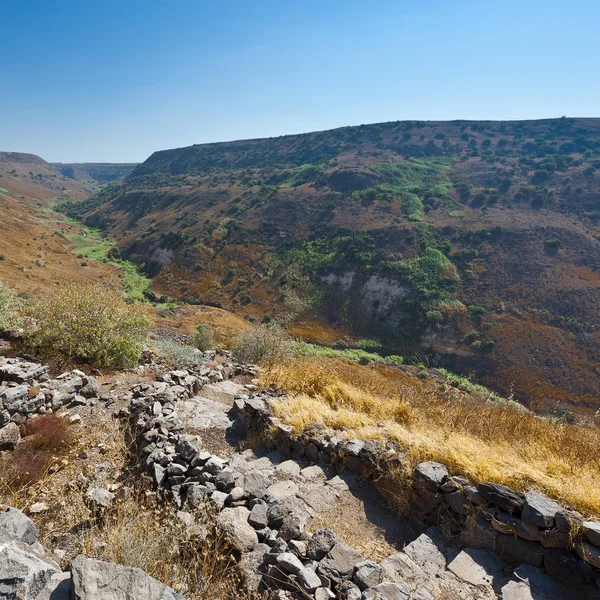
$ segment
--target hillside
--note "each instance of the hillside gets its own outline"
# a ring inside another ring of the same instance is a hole
[[[103,187],[109,184],[124,178],[136,167],[138,163],[53,163],[53,165],[60,173],[68,178],[89,183],[99,187]]]
[[[118,241],[122,254],[145,267],[160,292],[185,301],[215,303],[254,317],[290,315],[296,320],[290,329],[348,332],[349,338],[368,338],[388,351],[461,370],[537,409],[596,411],[600,373],[597,368],[600,345],[600,238],[600,119],[564,119],[511,122],[393,122],[276,138],[201,145],[155,153],[120,183],[69,209],[69,214],[84,218],[88,225],[104,227]]]

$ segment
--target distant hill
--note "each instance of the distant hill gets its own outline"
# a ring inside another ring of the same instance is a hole
[[[139,164],[137,163],[53,163],[53,166],[62,174],[72,179],[84,181],[100,186],[104,186],[124,178]]]
[[[600,120],[563,118],[537,121],[392,122],[275,138],[202,145],[156,152],[123,180],[69,210],[89,224],[104,227],[118,240],[123,254],[144,266],[155,279],[155,286],[172,297],[221,305],[261,319],[293,312],[296,332],[341,327],[388,352],[404,354],[431,364],[441,364],[478,376],[482,381],[535,407],[591,411],[598,408],[600,331]]]

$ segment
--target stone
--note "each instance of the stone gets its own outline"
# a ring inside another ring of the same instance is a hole
[[[299,489],[297,484],[295,482],[288,480],[277,482],[269,486],[266,491],[266,495],[270,497],[275,501],[283,499],[287,497],[294,496],[298,493]]]
[[[97,509],[105,509],[111,506],[115,499],[115,494],[104,488],[100,487],[90,487],[86,494],[86,498],[93,507]]]
[[[283,570],[288,573],[296,575],[304,568],[304,566],[297,556],[289,552],[285,552],[278,555],[276,559],[276,564]]]
[[[495,581],[499,581],[503,576],[503,570],[504,566],[501,560],[493,553],[484,549],[469,548],[462,551],[447,565],[447,569],[453,573],[460,579],[474,586],[491,586]]]
[[[403,553],[411,559],[414,564],[430,577],[435,577],[446,568],[446,560],[443,553],[439,549],[439,539],[442,533],[436,528],[429,528],[425,534],[422,534],[410,543],[404,548]]]
[[[300,471],[300,475],[301,479],[305,481],[313,482],[318,481],[325,481],[326,477],[325,473],[322,467],[315,465],[306,467]]]
[[[242,553],[238,566],[241,574],[244,587],[252,594],[257,594],[262,591],[262,578],[266,571],[263,560],[265,554],[269,551],[269,547],[264,544],[257,544],[252,551]]]
[[[365,600],[409,600],[411,597],[410,589],[403,583],[396,583],[384,582],[386,583],[381,583],[363,592],[362,597]]]
[[[540,541],[540,535],[539,528],[535,525],[524,522],[520,519],[502,511],[496,511],[491,521],[492,527],[501,533],[506,534],[513,534],[523,539],[531,541]]]
[[[526,523],[534,525],[538,527],[547,528],[553,528],[555,521],[555,515],[563,510],[562,507],[545,496],[535,491],[529,491],[525,496],[521,518]]]
[[[268,517],[268,505],[263,502],[257,502],[253,507],[248,518],[248,522],[256,529],[262,529],[267,527],[269,522]]]
[[[87,377],[82,380],[84,384],[79,390],[79,394],[86,398],[94,398],[99,396],[100,392],[100,387],[97,381],[94,377]]]
[[[385,581],[386,577],[386,572],[377,562],[371,561],[365,561],[356,565],[353,577],[354,583],[362,590],[375,586]]]
[[[60,568],[55,562],[36,551],[29,545],[16,539],[0,545],[0,597],[9,600],[24,600],[35,599],[44,589],[54,575],[60,572]]]
[[[340,581],[346,579],[350,579],[353,573],[355,564],[362,562],[363,558],[360,552],[338,541],[331,549],[324,559],[321,560],[318,569],[319,573],[335,581]]]
[[[560,548],[567,549],[570,541],[569,534],[561,532],[557,529],[552,529],[550,530],[544,530],[540,531],[540,541],[544,548]]]
[[[72,586],[72,600],[183,600],[183,598],[173,590],[139,569],[105,562],[79,555],[71,562]]]
[[[327,482],[327,485],[334,489],[336,492],[341,493],[349,490],[354,481],[353,475],[346,474],[345,476],[336,475]]]
[[[534,542],[516,538],[512,535],[506,535],[500,534],[496,539],[495,551],[505,561],[511,563],[527,563],[538,567],[542,565],[543,561],[543,547],[539,544]]]
[[[211,494],[210,498],[211,502],[215,508],[219,511],[223,509],[227,501],[228,495],[224,492],[216,490]]]
[[[578,530],[583,526],[583,520],[579,514],[573,511],[564,509],[555,515],[555,519],[556,527],[560,532],[570,534],[573,529]]]
[[[582,524],[583,532],[586,538],[593,544],[600,547],[600,522],[590,521],[584,521]]]
[[[309,559],[320,561],[327,555],[337,542],[337,538],[331,529],[319,529],[313,534],[312,538],[308,542],[306,554]]]
[[[415,468],[413,474],[416,484],[420,485],[433,492],[437,492],[445,480],[448,476],[448,471],[445,465],[437,462],[429,461],[418,464]]]
[[[315,590],[314,593],[315,600],[332,600],[335,598],[335,594],[327,587],[320,587]]]
[[[306,553],[307,544],[303,541],[299,540],[290,540],[288,544],[291,551],[299,557],[305,557]]]
[[[216,456],[212,456],[204,465],[205,470],[211,474],[216,476],[219,473],[224,469],[226,465],[226,461]]]
[[[557,600],[579,600],[579,595],[573,594],[562,586],[560,583],[553,579],[545,572],[541,569],[525,564],[521,564],[514,571],[514,577],[520,582],[527,584],[530,596],[526,598],[536,600],[540,599]],[[513,598],[510,596],[504,596],[504,598]]]
[[[11,422],[6,425],[0,429],[0,450],[13,450],[16,446],[20,439],[20,431],[18,426],[15,422]]]
[[[579,590],[583,593],[594,587],[597,576],[597,570],[593,567],[583,561],[572,552],[560,549],[545,549],[543,553],[543,563],[545,571],[553,578],[563,583],[570,588],[575,590]]]
[[[4,509],[0,512],[0,541],[4,542],[12,540],[17,540],[29,545],[33,545],[37,541],[38,533],[37,528],[32,520],[20,511],[14,508],[9,507]]]
[[[37,514],[42,513],[47,511],[51,508],[50,507],[47,503],[43,502],[36,502],[30,507],[29,512],[33,514]]]
[[[42,589],[35,598],[35,600],[71,600],[72,596],[71,593],[72,590],[71,577],[70,573],[61,572],[53,574]]]
[[[242,552],[252,550],[254,546],[258,543],[258,538],[256,533],[252,526],[248,523],[248,519],[250,512],[247,508],[243,507],[224,508],[217,518],[217,524],[220,526],[229,542],[234,548]]]
[[[245,499],[246,495],[245,491],[242,487],[236,486],[230,491],[228,496],[227,501],[231,503],[235,502],[239,502]]]
[[[230,492],[235,486],[235,478],[233,472],[229,471],[220,471],[216,476],[215,480],[215,484],[218,490],[224,492]]]
[[[514,491],[508,487],[500,484],[492,483],[482,483],[477,486],[478,491],[484,500],[494,504],[510,514],[521,511],[524,503],[524,495]]]
[[[586,563],[590,564],[599,569],[600,569],[600,549],[596,546],[585,541],[581,541],[575,544],[575,550],[578,556],[583,559]]]
[[[195,458],[198,452],[198,449],[195,444],[193,439],[185,437],[181,437],[177,444],[175,448],[175,452],[185,461],[189,463],[191,461]]]
[[[338,589],[339,595],[342,600],[361,600],[362,594],[359,588],[355,584],[350,581],[344,581],[339,584]]]
[[[301,466],[295,461],[291,460],[287,460],[275,466],[275,471],[278,476],[285,479],[294,478],[299,476],[301,471]]]

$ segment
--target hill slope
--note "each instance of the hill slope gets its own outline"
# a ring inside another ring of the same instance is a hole
[[[175,298],[223,304],[258,317],[292,312],[296,319],[345,326],[357,336],[378,339],[387,352],[408,353],[478,375],[484,382],[539,408],[565,407],[594,411],[597,405],[600,310],[600,119],[564,119],[516,122],[393,122],[276,138],[203,145],[155,153],[124,180],[71,209],[71,214],[108,229],[126,256],[141,264],[155,277],[155,287]]]

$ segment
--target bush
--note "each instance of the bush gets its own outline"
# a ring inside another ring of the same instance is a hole
[[[187,345],[182,345],[174,341],[165,339],[154,341],[153,345],[158,357],[164,361],[172,368],[187,368],[192,369],[205,366],[206,360],[204,356],[197,348]]]
[[[146,339],[149,321],[142,308],[138,305],[127,304],[118,292],[106,286],[94,284],[79,283],[66,285],[38,300],[30,309],[33,324],[26,333],[25,344],[32,351],[41,355],[60,354],[69,359],[85,361],[101,367],[126,367],[135,365],[140,355],[142,342]]]
[[[203,351],[210,349],[213,345],[214,333],[212,326],[206,324],[202,324],[197,326],[196,332],[189,337],[189,345]]]
[[[21,307],[21,302],[16,293],[11,289],[0,279],[0,332],[2,332],[12,328],[18,327],[20,323],[19,310]]]
[[[246,363],[260,363],[271,364],[291,356],[292,352],[292,341],[283,329],[275,325],[267,326],[256,326],[247,332],[237,337],[234,343],[233,354],[236,360]]]

